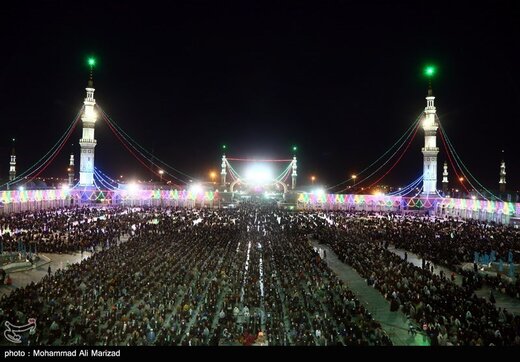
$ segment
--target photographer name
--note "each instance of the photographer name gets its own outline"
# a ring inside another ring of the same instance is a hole
[[[4,353],[4,358],[15,357],[121,357],[121,351],[119,350],[78,349],[76,350],[57,350],[35,349],[31,350],[33,351],[17,350],[6,350]]]

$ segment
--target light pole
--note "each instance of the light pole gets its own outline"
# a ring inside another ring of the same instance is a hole
[[[158,171],[158,172],[160,176],[160,180],[162,183],[163,179],[163,176],[164,172],[162,169]]]
[[[214,185],[215,183],[216,173],[215,171],[211,171],[209,175],[210,175],[211,180],[213,183]]]
[[[313,186],[316,178],[314,175],[310,177],[312,178],[311,179],[311,180]]]
[[[355,188],[356,184],[357,175],[352,175],[352,177],[351,177],[353,181],[353,188]]]

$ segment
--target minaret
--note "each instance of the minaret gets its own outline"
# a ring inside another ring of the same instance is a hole
[[[221,186],[224,191],[226,187],[226,177],[227,173],[226,169],[227,167],[227,163],[225,153],[222,157],[221,170]]]
[[[67,168],[68,176],[68,183],[69,187],[71,187],[73,186],[74,178],[74,173],[75,175],[74,168],[74,156],[72,152],[71,152],[70,156],[69,167]]]
[[[502,151],[502,159],[500,167],[500,171],[499,188],[499,192],[501,193],[505,193],[506,191],[506,167],[504,157],[504,151]]]
[[[293,189],[294,190],[296,186],[297,174],[297,161],[296,156],[293,157],[292,166],[292,182],[291,189]]]
[[[15,145],[15,140],[13,137],[12,142],[13,142],[11,155],[10,158],[9,176],[9,180],[10,182],[13,181],[16,177],[16,164]]]
[[[437,156],[439,149],[436,145],[436,134],[438,127],[436,120],[436,109],[434,105],[434,100],[435,98],[432,93],[431,82],[428,91],[428,96],[426,97],[427,103],[422,122],[422,126],[425,133],[425,146],[421,149],[424,156],[423,169],[423,189],[422,193],[426,195],[435,193],[437,189]]]
[[[442,186],[443,194],[446,195],[448,194],[448,165],[446,161],[444,163],[443,169],[443,173]]]
[[[95,63],[93,59],[89,59],[90,71],[90,75],[86,91],[86,97],[84,101],[84,112],[82,117],[83,129],[82,137],[79,142],[81,150],[80,159],[80,177],[79,186],[94,186],[94,150],[97,142],[94,136],[94,129],[97,115],[94,109],[95,104],[92,71]]]

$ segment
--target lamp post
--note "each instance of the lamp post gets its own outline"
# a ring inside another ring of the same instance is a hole
[[[211,171],[210,173],[210,177],[213,183],[215,183],[216,173],[217,172]]]
[[[356,184],[357,175],[352,175],[352,177],[351,177],[353,181],[353,188],[355,188]]]
[[[311,180],[313,186],[316,178],[314,175],[310,177],[312,178],[311,179]]]
[[[162,183],[163,179],[163,176],[164,172],[162,169],[158,171],[158,172],[160,176],[160,180]]]

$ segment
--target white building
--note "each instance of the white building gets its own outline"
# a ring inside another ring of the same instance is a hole
[[[82,137],[79,142],[81,150],[80,153],[80,177],[79,186],[94,187],[94,151],[97,142],[94,135],[95,127],[95,123],[97,119],[97,115],[94,108],[95,104],[92,71],[91,71],[90,76],[86,90],[87,95],[84,101],[84,112],[81,118],[82,119],[83,129]]]
[[[438,124],[436,120],[436,109],[434,105],[434,100],[435,98],[432,93],[432,89],[430,84],[428,91],[428,96],[426,97],[427,103],[422,121],[422,125],[425,135],[425,144],[422,150],[424,156],[423,169],[423,195],[435,194],[437,190],[437,157],[439,149],[436,145],[436,133],[438,128]]]

